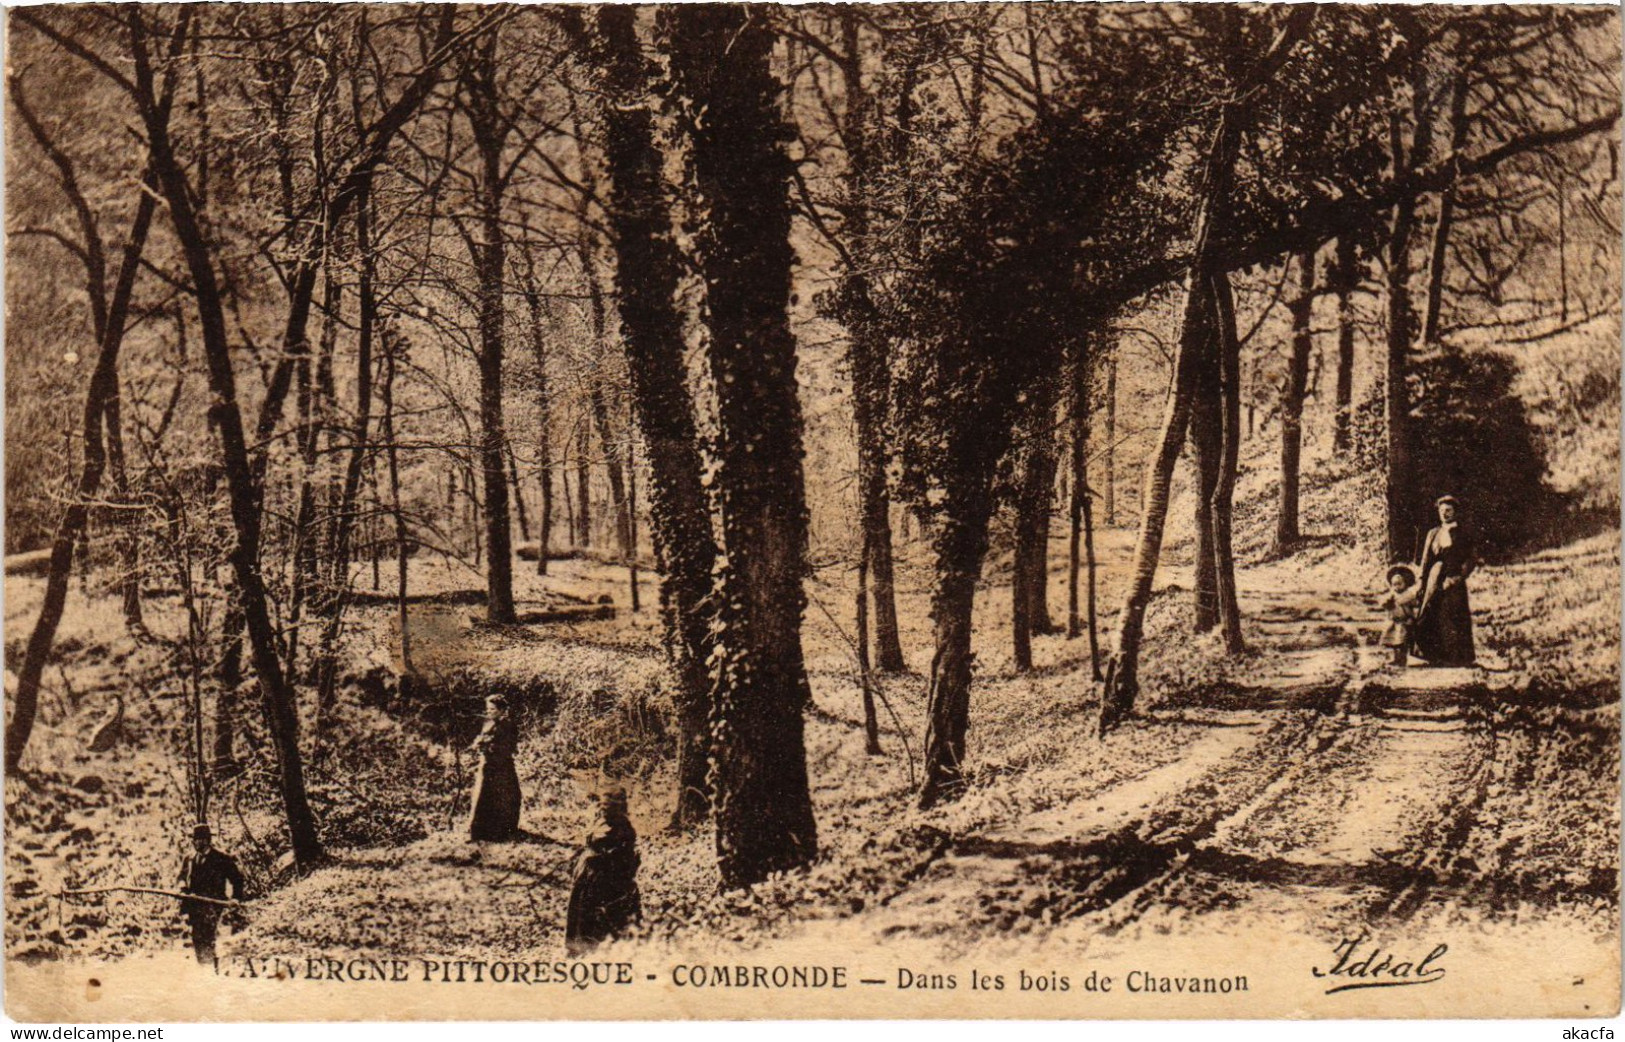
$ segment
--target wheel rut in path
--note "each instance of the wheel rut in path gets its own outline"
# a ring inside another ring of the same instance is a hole
[[[1184,689],[1153,705],[1129,731],[1146,721],[1203,732],[1175,757],[1055,806],[967,834],[943,838],[930,862],[889,898],[889,933],[948,933],[974,922],[1005,930],[1042,929],[1073,919],[1084,932],[1116,932],[1138,922],[1176,920],[1235,908],[1250,918],[1302,904],[1310,915],[1407,917],[1441,889],[1457,889],[1465,869],[1461,849],[1472,831],[1501,747],[1490,707],[1516,678],[1480,669],[1394,668],[1385,649],[1371,644],[1385,621],[1364,597],[1262,590],[1243,601],[1255,652],[1225,681]]]
[[[947,932],[975,921],[1006,931],[1051,924],[1110,906],[1176,869],[1200,842],[1264,791],[1299,758],[1316,756],[1337,740],[1319,714],[1290,712],[1259,724],[1208,727],[1173,761],[1149,769],[1061,805],[989,829],[950,838],[932,865],[889,901],[883,934]]]

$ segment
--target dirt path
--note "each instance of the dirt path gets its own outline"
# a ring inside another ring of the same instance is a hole
[[[1518,679],[1504,670],[1392,668],[1386,650],[1368,644],[1383,622],[1374,604],[1359,596],[1305,594],[1263,572],[1241,598],[1252,655],[1226,681],[1194,685],[1154,703],[1123,732],[1108,739],[1131,748],[1158,729],[1166,733],[1127,772],[1102,771],[1098,785],[1085,782],[1070,799],[1043,810],[1009,816],[951,837],[927,866],[865,918],[877,936],[929,938],[951,951],[987,929],[1088,935],[1170,927],[1173,921],[1199,916],[1256,922],[1262,914],[1322,922],[1408,916],[1434,898],[1460,897],[1483,873],[1466,851],[1495,780],[1512,777],[1521,725],[1496,717],[1498,700]]]

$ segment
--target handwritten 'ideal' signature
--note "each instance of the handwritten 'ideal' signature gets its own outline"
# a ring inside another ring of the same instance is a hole
[[[1365,947],[1370,939],[1369,933],[1362,931],[1357,938],[1344,938],[1332,948],[1338,960],[1330,969],[1311,967],[1315,977],[1330,979],[1334,984],[1325,991],[1328,995],[1343,991],[1366,988],[1406,986],[1433,983],[1443,978],[1448,971],[1437,962],[1448,952],[1448,945],[1440,943],[1420,959],[1403,957],[1374,944]]]

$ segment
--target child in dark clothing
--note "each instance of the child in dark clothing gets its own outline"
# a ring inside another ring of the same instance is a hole
[[[1381,644],[1392,649],[1394,666],[1405,667],[1413,638],[1418,609],[1418,592],[1413,571],[1406,565],[1396,565],[1387,571],[1389,593],[1382,603],[1390,621],[1382,636]]]

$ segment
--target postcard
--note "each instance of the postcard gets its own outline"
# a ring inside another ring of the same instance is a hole
[[[12,6],[6,13],[5,1011],[18,1022],[718,1019],[1610,1018],[1620,1011],[1621,18],[1617,7],[1282,4],[209,4]]]

